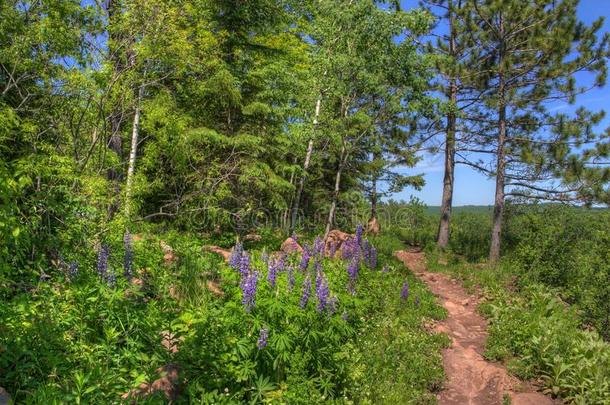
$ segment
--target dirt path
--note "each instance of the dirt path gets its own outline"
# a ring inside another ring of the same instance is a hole
[[[422,252],[414,250],[396,252],[396,256],[424,282],[437,297],[448,313],[448,317],[435,327],[435,331],[447,333],[452,342],[451,347],[443,351],[443,361],[447,379],[444,390],[438,395],[439,404],[462,405],[485,405],[504,404],[504,397],[510,397],[513,405],[548,405],[557,403],[538,392],[532,387],[509,375],[506,369],[500,364],[487,361],[483,356],[485,343],[487,336],[487,323],[476,311],[478,303],[476,298],[466,293],[462,286],[445,274],[431,273],[426,270],[425,256]]]

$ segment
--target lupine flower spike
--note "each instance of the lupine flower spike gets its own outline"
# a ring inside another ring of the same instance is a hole
[[[98,253],[97,262],[97,273],[101,280],[105,280],[107,276],[109,251],[109,248],[107,244],[102,244],[100,249]]]
[[[240,266],[241,261],[241,257],[243,250],[243,246],[242,244],[238,242],[234,247],[229,258],[229,263],[231,267],[235,270],[238,270]]]
[[[261,350],[267,346],[268,342],[268,334],[269,332],[267,328],[262,328],[260,331],[259,337],[257,341],[257,346],[258,350]]]
[[[403,285],[400,296],[402,301],[404,301],[408,299],[409,293],[409,286],[408,282],[405,282]]]

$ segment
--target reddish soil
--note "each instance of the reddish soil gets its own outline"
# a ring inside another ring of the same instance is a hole
[[[543,394],[536,392],[532,385],[521,381],[509,374],[503,365],[485,360],[483,356],[487,335],[487,324],[484,318],[477,313],[478,299],[468,294],[461,285],[445,274],[427,272],[424,253],[415,249],[400,251],[394,254],[426,284],[447,311],[449,316],[434,327],[434,331],[446,333],[452,341],[451,346],[443,351],[443,361],[447,379],[444,389],[437,395],[440,405],[487,405],[504,404],[504,397],[510,397],[512,405],[549,405],[557,403]]]

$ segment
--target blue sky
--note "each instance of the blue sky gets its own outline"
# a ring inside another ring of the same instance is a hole
[[[467,167],[457,165],[455,173],[455,179],[454,206],[471,205],[492,205],[495,189],[495,180],[486,177]],[[425,174],[426,186],[420,191],[405,189],[402,193],[397,193],[391,197],[397,200],[408,200],[410,196],[415,196],[428,205],[440,205],[442,191],[443,171],[443,156],[441,154],[434,156],[425,155],[417,167],[408,169],[400,169],[399,172],[413,174],[421,173]],[[593,111],[598,111],[605,108],[610,116],[610,84],[603,88],[594,89],[579,97],[574,106],[559,103],[551,108],[565,112],[573,111],[579,104]],[[589,24],[601,16],[606,17],[601,32],[610,32],[610,0],[581,0],[578,9],[578,15],[581,21]],[[405,10],[419,3],[413,0],[405,1],[400,2]],[[610,126],[610,117],[607,116],[597,129],[600,131]],[[576,78],[582,83],[587,82],[588,77],[583,76]]]

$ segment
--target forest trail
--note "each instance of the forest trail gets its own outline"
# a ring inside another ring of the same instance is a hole
[[[478,302],[476,297],[468,294],[460,284],[445,274],[428,272],[424,253],[417,249],[411,249],[395,252],[396,256],[425,283],[448,312],[447,318],[436,325],[433,331],[446,333],[452,341],[451,346],[443,351],[443,363],[447,378],[444,390],[437,395],[440,405],[488,405],[503,404],[507,396],[513,405],[548,405],[558,403],[537,391],[530,385],[508,374],[506,368],[500,364],[485,360],[483,356],[487,334],[487,324],[484,318],[477,313]]]

